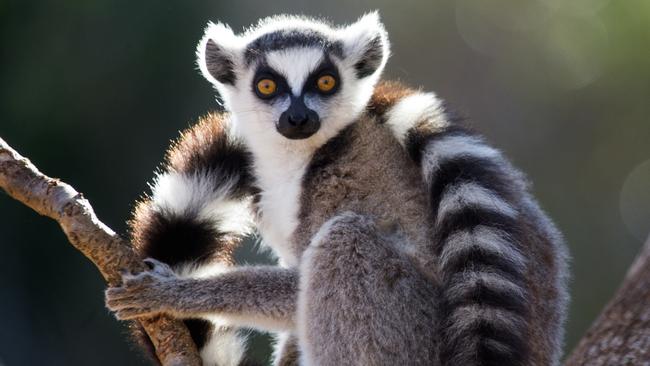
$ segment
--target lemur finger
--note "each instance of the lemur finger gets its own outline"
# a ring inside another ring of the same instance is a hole
[[[127,308],[121,309],[115,312],[115,318],[122,320],[129,320],[137,318],[154,316],[158,314],[158,312],[154,312],[151,308],[137,308],[131,307]]]
[[[105,290],[105,297],[106,299],[119,297],[127,293],[127,290],[122,287],[111,287]]]
[[[133,293],[123,288],[109,288],[109,289],[105,291],[105,300],[107,301],[120,300],[128,298],[133,297]]]
[[[140,306],[142,302],[142,298],[129,294],[127,295],[122,295],[114,297],[109,297],[109,296],[105,299],[105,303],[106,307],[113,311],[120,310],[126,308],[130,308]]]
[[[134,300],[136,300],[133,298],[122,298],[118,299],[107,299],[106,302],[106,306],[112,311],[120,311],[127,308],[133,308],[137,305]]]

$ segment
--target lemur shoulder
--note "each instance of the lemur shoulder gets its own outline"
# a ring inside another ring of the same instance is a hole
[[[437,96],[396,83],[379,81],[390,51],[386,32],[376,13],[370,13],[348,27],[336,27],[314,19],[288,16],[269,18],[239,36],[222,24],[210,24],[197,50],[199,69],[218,91],[227,112],[208,115],[183,134],[170,150],[163,168],[154,181],[150,197],[138,204],[131,222],[132,241],[153,270],[124,277],[123,286],[107,290],[107,305],[121,320],[166,313],[185,319],[206,365],[245,365],[245,338],[237,329],[249,327],[277,333],[276,365],[554,365],[559,363],[567,301],[566,249],[560,234],[532,197],[522,174],[479,136],[454,122]],[[230,254],[240,241],[255,230],[278,257],[278,266],[233,266]]]

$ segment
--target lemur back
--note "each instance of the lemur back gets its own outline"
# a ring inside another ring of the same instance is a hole
[[[402,231],[406,236],[403,250],[413,252],[432,247],[432,231],[430,224],[432,217],[426,198],[427,194],[419,167],[411,159],[387,126],[382,123],[379,115],[366,113],[356,122],[345,129],[315,152],[302,179],[302,189],[299,214],[300,224],[293,236],[293,243],[297,252],[302,253],[323,224],[340,212],[350,211],[371,216],[388,229]]]

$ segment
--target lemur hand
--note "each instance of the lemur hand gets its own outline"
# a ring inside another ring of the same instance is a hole
[[[149,258],[143,261],[152,269],[136,274],[125,273],[122,278],[122,286],[108,288],[105,293],[106,306],[115,313],[116,318],[123,320],[144,317],[149,317],[163,313],[170,308],[171,297],[169,294],[175,293],[175,287],[179,284],[180,280],[168,265],[153,259]]]

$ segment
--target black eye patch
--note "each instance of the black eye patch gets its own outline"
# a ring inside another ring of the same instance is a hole
[[[276,97],[280,95],[285,94],[290,92],[290,88],[287,81],[285,77],[278,73],[266,64],[261,64],[258,68],[253,79],[252,87],[252,91],[261,99],[265,101],[270,102]],[[266,79],[272,80],[275,84],[275,91],[271,94],[267,95],[262,93],[258,87],[258,83]]]
[[[341,87],[342,83],[338,69],[334,63],[327,57],[321,62],[321,63],[309,76],[303,86],[302,94],[309,93],[313,93],[318,94],[324,97],[329,97],[336,93]],[[318,81],[320,77],[329,75],[334,78],[335,83],[334,87],[326,92],[324,92],[318,88]]]
[[[308,77],[304,84],[300,95],[311,94],[316,94],[322,97],[329,97],[336,93],[340,88],[342,84],[338,70],[335,64],[327,56]],[[275,97],[292,92],[285,77],[263,62],[258,67],[255,73],[252,84],[252,90],[261,100],[272,103]],[[319,89],[318,84],[318,79],[324,76],[329,76],[333,77],[335,83],[333,88],[326,91]],[[266,79],[272,80],[275,84],[275,91],[270,94],[263,94],[258,87],[258,83]]]

